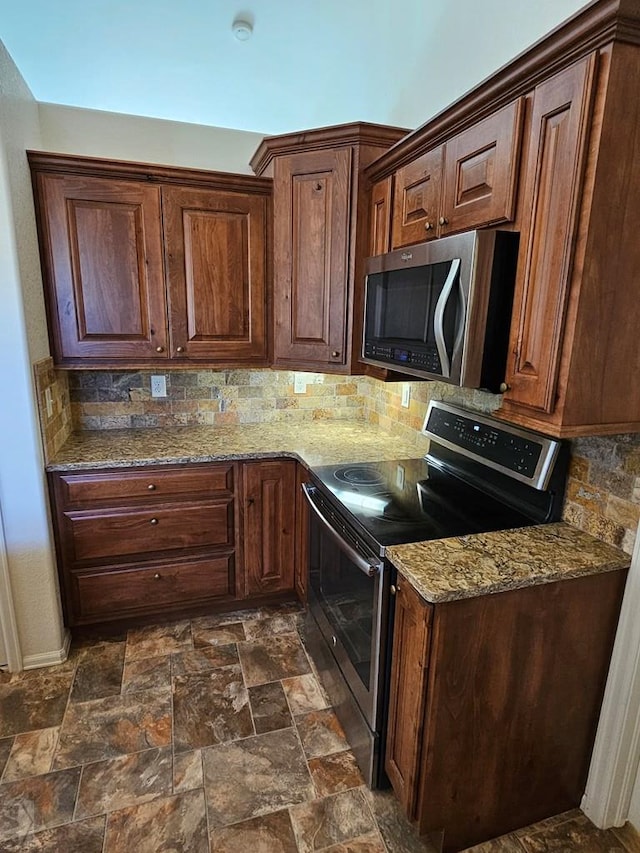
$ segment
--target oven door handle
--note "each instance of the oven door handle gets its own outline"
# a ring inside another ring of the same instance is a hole
[[[365,558],[347,543],[335,530],[316,505],[312,498],[312,494],[316,489],[308,484],[303,482],[302,489],[307,500],[310,506],[323,526],[326,532],[335,543],[361,571],[373,579],[383,569],[383,562],[374,558]]]

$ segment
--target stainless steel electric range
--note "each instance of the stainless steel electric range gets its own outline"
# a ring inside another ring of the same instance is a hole
[[[430,438],[429,453],[423,458],[372,463],[364,462],[315,468],[311,483],[303,486],[310,507],[309,558],[309,609],[306,621],[306,642],[368,784],[373,788],[385,784],[383,749],[387,710],[393,609],[391,591],[395,570],[385,558],[386,546],[551,522],[560,517],[568,457],[567,448],[557,441],[439,401],[430,403],[422,432]]]

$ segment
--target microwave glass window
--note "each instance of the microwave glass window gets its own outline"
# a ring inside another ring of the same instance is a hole
[[[369,275],[368,280],[366,328],[370,339],[398,344],[421,344],[435,348],[435,309],[451,268],[451,261],[424,266],[373,274]],[[455,335],[456,311],[458,288],[456,283],[449,298],[444,315],[444,336],[448,349],[452,346]]]

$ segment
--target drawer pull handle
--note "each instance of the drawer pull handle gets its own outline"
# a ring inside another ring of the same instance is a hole
[[[158,519],[154,517],[150,519],[150,524],[153,525],[157,525],[158,523]]]
[[[161,577],[160,573],[155,573],[154,575],[154,579],[156,580],[160,580],[161,578]]]
[[[156,489],[156,488],[155,484],[149,484],[147,487],[149,491],[152,491]]]

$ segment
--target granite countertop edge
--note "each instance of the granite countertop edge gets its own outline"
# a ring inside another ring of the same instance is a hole
[[[261,451],[202,454],[187,454],[168,457],[154,457],[130,459],[119,458],[89,461],[67,462],[51,462],[45,465],[46,472],[66,472],[120,468],[134,468],[161,465],[171,465],[209,463],[232,461],[243,461],[278,458],[289,458],[302,463],[307,467],[312,467],[298,452],[287,450]]]
[[[432,590],[417,578],[410,567],[396,559],[391,561],[398,570],[404,575],[411,585],[425,601],[431,604],[437,604],[494,594],[571,579],[626,569],[629,565],[622,565],[620,561],[614,561],[593,566],[586,570],[582,569],[558,571],[550,571],[543,576],[533,575],[527,578],[523,578],[518,581],[499,581],[476,588],[453,590],[439,593]]]
[[[530,527],[476,534],[428,542],[389,546],[386,557],[427,603],[437,604],[499,593],[592,575],[629,569],[631,559],[630,555],[562,521]]]

